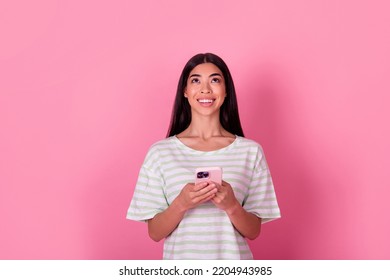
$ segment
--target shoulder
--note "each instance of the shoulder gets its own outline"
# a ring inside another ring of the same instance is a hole
[[[158,153],[162,151],[170,150],[174,150],[175,148],[176,142],[176,138],[173,136],[158,141],[152,144],[149,149],[148,154],[153,154]]]
[[[165,138],[158,141],[152,144],[151,147],[152,148],[156,147],[156,148],[168,146],[173,144],[174,142],[175,144],[175,138],[177,137],[173,136],[170,136],[172,137]]]
[[[239,137],[239,145],[238,145],[242,150],[239,152],[246,152],[252,156],[251,158],[255,161],[255,165],[259,167],[261,169],[268,169],[268,167],[264,151],[260,143],[257,142],[257,141],[242,137]]]
[[[148,168],[155,169],[159,166],[160,166],[162,158],[167,155],[171,153],[175,150],[175,140],[171,137],[169,138],[163,139],[156,142],[151,145],[148,150],[145,157],[144,161],[143,166]]]
[[[263,150],[261,145],[257,141],[247,138],[241,136],[237,136],[237,140],[239,148],[240,147],[245,147],[251,149],[255,149],[261,151]]]
[[[240,153],[246,153],[250,154],[257,160],[261,161],[265,156],[263,149],[263,148],[260,143],[254,140],[240,136],[237,136],[237,140],[236,151]]]

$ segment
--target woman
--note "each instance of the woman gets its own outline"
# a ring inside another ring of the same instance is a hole
[[[280,214],[271,177],[261,146],[255,142],[244,137],[239,118],[235,89],[229,69],[221,58],[214,54],[208,53],[196,55],[189,60],[183,69],[179,82],[170,126],[167,138],[156,143],[150,148],[141,169],[131,204],[126,218],[147,222],[149,235],[155,242],[165,239],[163,259],[253,259],[252,254],[246,240],[258,237],[262,223],[278,218]],[[221,184],[212,181],[195,184],[195,168],[217,166],[222,168],[223,179]]]

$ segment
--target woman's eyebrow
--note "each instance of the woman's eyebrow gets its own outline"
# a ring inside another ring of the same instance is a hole
[[[222,75],[218,73],[212,73],[214,74],[210,74],[209,77],[217,76],[221,76],[222,78]],[[199,74],[192,74],[188,77],[195,77],[193,76],[197,77],[201,77],[201,75]]]

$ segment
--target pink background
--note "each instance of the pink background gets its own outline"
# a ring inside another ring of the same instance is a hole
[[[283,218],[263,226],[261,237],[250,243],[256,259],[390,259],[390,183],[390,127],[389,123],[390,83],[390,22],[388,1],[301,1],[127,1],[59,1],[47,0],[27,1],[1,1],[0,8],[0,253],[0,259],[160,259],[163,245],[149,240],[145,224],[124,219],[141,164],[149,146],[166,135],[178,78],[185,63],[193,55],[200,52],[213,52],[224,58],[231,70],[236,84],[241,117],[246,136],[260,142],[264,147],[274,180]]]

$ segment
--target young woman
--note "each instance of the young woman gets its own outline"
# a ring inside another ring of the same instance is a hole
[[[160,141],[151,146],[142,165],[132,200],[126,218],[141,221],[147,221],[149,236],[157,242],[165,238],[163,259],[252,259],[253,257],[245,238],[254,240],[260,234],[261,224],[280,217],[279,210],[270,173],[261,146],[257,143],[244,137],[240,122],[234,85],[229,69],[223,60],[215,54],[208,53],[195,55],[186,63],[179,80],[171,122],[166,139]],[[211,181],[194,184],[196,168],[214,166],[222,168],[223,179],[221,184]]]

